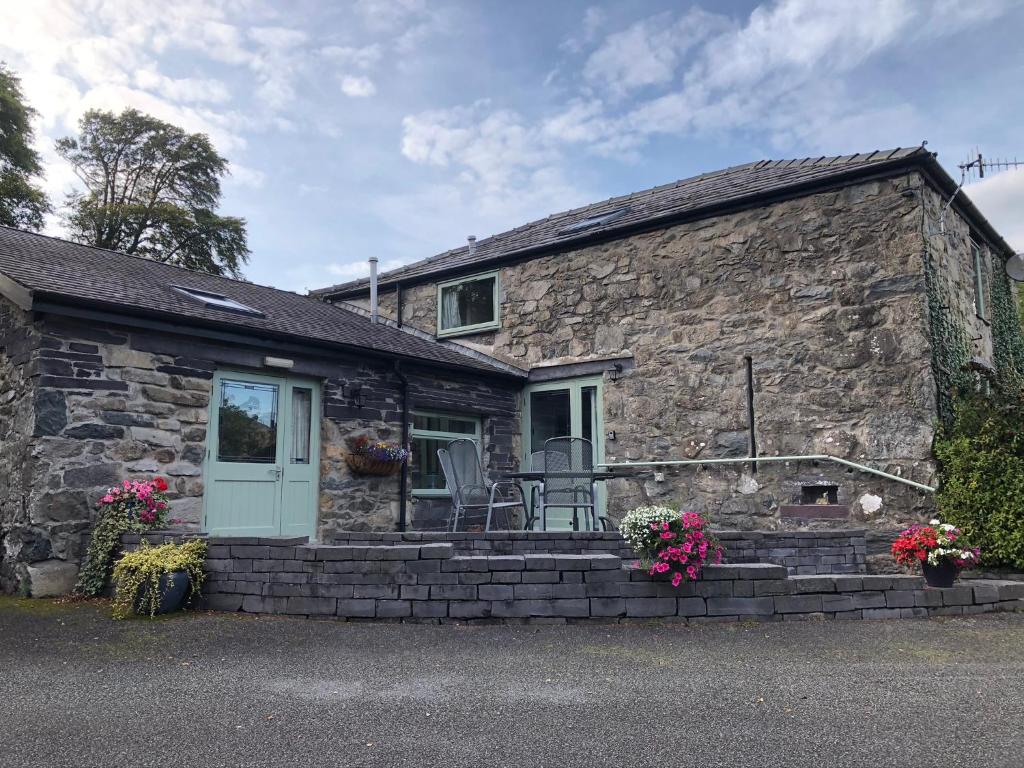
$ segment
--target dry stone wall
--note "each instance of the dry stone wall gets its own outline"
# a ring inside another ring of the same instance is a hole
[[[605,449],[609,461],[748,456],[747,359],[752,367],[757,447],[760,455],[830,454],[934,486],[937,468],[930,455],[937,414],[923,265],[925,218],[934,219],[934,195],[915,171],[892,179],[867,182],[507,266],[501,269],[501,331],[460,338],[461,342],[525,368],[631,355],[635,365],[614,380],[605,374],[604,429],[616,433]],[[931,496],[909,487],[821,462],[762,463],[755,474],[747,465],[667,470],[664,482],[619,480],[609,485],[612,518],[641,503],[670,502],[710,514],[716,524],[727,528],[819,527],[845,525],[887,532],[931,512]],[[423,284],[403,287],[404,323],[435,331],[436,287]],[[805,486],[837,486],[836,504],[820,516],[786,517],[782,508],[802,503]],[[959,275],[951,278],[950,291],[967,314],[973,306],[973,289],[962,246],[956,247]],[[982,352],[991,347],[987,325],[970,324]],[[952,210],[947,221],[962,243],[966,226]],[[394,292],[382,297],[383,313],[394,315]]]

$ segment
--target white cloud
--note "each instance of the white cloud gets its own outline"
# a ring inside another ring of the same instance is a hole
[[[345,75],[340,80],[340,86],[343,93],[347,96],[355,98],[368,97],[376,94],[376,88],[373,82],[369,77],[363,76]]]
[[[320,50],[321,55],[345,68],[370,69],[380,61],[383,54],[383,47],[376,43],[362,47],[344,46],[327,46]]]
[[[226,85],[221,81],[214,79],[172,78],[163,75],[151,69],[140,69],[134,73],[134,82],[139,88],[155,91],[172,101],[187,102],[223,103],[230,100],[231,95]]]
[[[964,191],[993,225],[1017,252],[1024,252],[1024,167],[1001,172],[966,186]]]

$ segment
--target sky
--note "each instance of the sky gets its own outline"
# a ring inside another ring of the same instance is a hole
[[[1024,157],[1024,44],[1024,2],[1001,0],[776,0],[758,3],[733,1],[589,0],[353,0],[342,2],[239,0],[0,0],[0,58],[20,75],[26,98],[37,111],[37,147],[44,157],[46,189],[57,203],[78,181],[52,149],[55,139],[73,134],[84,110],[136,108],[188,129],[208,134],[233,171],[225,182],[221,212],[246,218],[252,255],[244,276],[255,282],[302,292],[364,276],[372,254],[388,269],[461,245],[471,233],[481,238],[566,209],[751,160],[843,154],[927,143],[956,179],[959,164],[979,150],[989,157]],[[1021,168],[968,184],[967,192],[1015,248],[1024,249],[1024,172]],[[56,215],[46,232],[63,233]]]

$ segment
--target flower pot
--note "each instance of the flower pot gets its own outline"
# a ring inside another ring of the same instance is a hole
[[[389,476],[395,474],[404,463],[401,461],[382,461],[360,454],[346,453],[345,460],[350,469],[356,474],[374,476]]]
[[[927,584],[933,587],[952,587],[957,576],[957,568],[954,562],[948,559],[942,561],[937,565],[933,565],[924,560],[922,563],[922,571]]]
[[[159,588],[160,596],[156,614],[162,614],[174,612],[181,609],[189,594],[191,585],[189,575],[184,571],[174,571],[176,572],[162,574],[159,581]],[[136,603],[135,612],[141,614],[147,613],[142,599],[144,591]]]

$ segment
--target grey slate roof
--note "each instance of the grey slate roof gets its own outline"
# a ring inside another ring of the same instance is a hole
[[[916,161],[934,161],[934,155],[921,146],[842,156],[753,162],[686,179],[553,215],[479,241],[473,254],[464,246],[380,275],[381,286],[400,281],[415,282],[439,273],[465,272],[476,268],[485,269],[489,264],[525,250],[554,249],[599,236],[610,236],[617,232],[660,220],[689,215],[699,216],[701,211],[797,190]],[[343,297],[365,292],[368,280],[358,280],[312,291],[313,295]],[[574,230],[565,229],[584,220],[623,210],[605,224]]]
[[[32,300],[84,306],[141,317],[197,325],[248,334],[258,338],[272,337],[380,354],[390,357],[408,358],[443,367],[509,375],[509,369],[490,364],[476,355],[464,354],[451,344],[434,341],[380,324],[371,324],[366,317],[320,300],[282,290],[198,272],[138,257],[0,226],[0,273],[32,293]],[[224,295],[263,313],[264,317],[232,313],[204,306],[174,290],[173,285]]]

